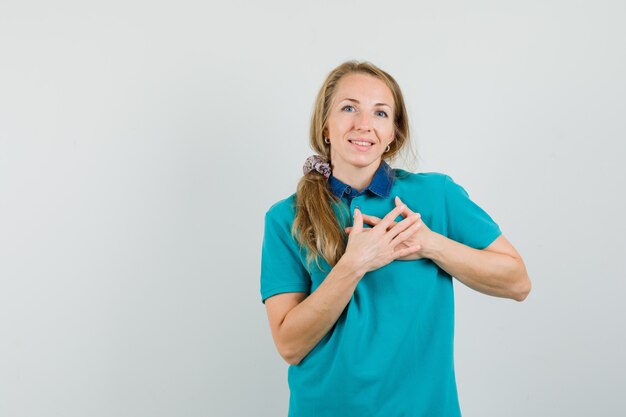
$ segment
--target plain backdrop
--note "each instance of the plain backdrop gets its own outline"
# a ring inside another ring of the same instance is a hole
[[[455,359],[459,397],[464,417],[625,416],[625,269],[626,33],[626,5],[619,0],[439,1],[226,1],[0,1],[0,415],[9,417],[286,416],[288,404],[287,367],[274,346],[258,286],[264,214],[271,204],[294,193],[308,149],[309,122],[315,96],[329,70],[347,59],[368,60],[395,76],[406,97],[417,164],[409,170],[442,172],[452,176],[491,215],[524,258],[534,287],[524,303],[483,295],[455,281],[456,314]]]

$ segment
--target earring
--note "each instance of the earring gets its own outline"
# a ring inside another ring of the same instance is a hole
[[[324,136],[324,141],[326,144],[330,144],[330,142],[329,138],[325,137]]]
[[[390,145],[388,145],[385,151],[385,152],[389,152],[390,150]]]

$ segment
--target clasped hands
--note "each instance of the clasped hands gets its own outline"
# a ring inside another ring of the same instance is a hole
[[[423,222],[420,214],[412,211],[396,195],[395,200],[396,207],[391,211],[382,219],[374,216],[361,213],[359,209],[355,210],[353,227],[346,227],[345,230],[349,236],[349,240],[360,240],[355,236],[358,234],[372,233],[374,231],[380,232],[381,237],[386,236],[388,240],[388,244],[392,247],[392,253],[388,256],[394,260],[414,260],[424,258],[430,241],[434,238],[434,233]],[[374,249],[369,245],[359,245],[357,242],[356,246],[363,246],[366,251]],[[393,221],[399,214],[405,218],[400,222]],[[368,228],[363,227],[363,222],[374,227]],[[382,231],[379,225],[387,227]]]

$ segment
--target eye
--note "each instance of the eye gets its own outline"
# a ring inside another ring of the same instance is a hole
[[[347,105],[341,108],[343,109],[341,110],[345,110],[347,108],[353,108],[353,106],[349,105]]]
[[[387,113],[384,111],[379,111],[376,113],[381,113],[385,115],[382,117],[388,117]]]

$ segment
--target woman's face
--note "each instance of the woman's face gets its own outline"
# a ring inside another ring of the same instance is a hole
[[[359,167],[364,167],[376,162],[378,164],[387,146],[394,138],[394,105],[392,92],[382,80],[366,74],[355,73],[344,76],[339,80],[324,132],[325,136],[330,139],[331,157],[333,168],[347,164]],[[360,145],[353,142],[359,139],[368,143]]]

